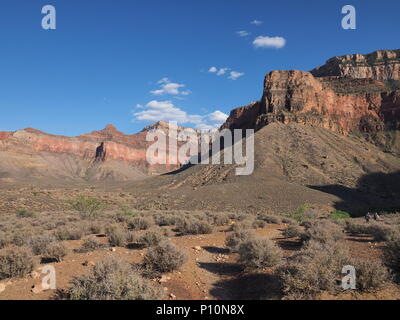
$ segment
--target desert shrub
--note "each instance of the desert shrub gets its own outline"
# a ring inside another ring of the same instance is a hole
[[[161,230],[149,230],[141,236],[138,240],[138,242],[146,247],[156,246],[157,245],[164,240],[165,240],[165,237]]]
[[[179,216],[174,214],[155,214],[153,217],[155,221],[156,224],[160,226],[172,226],[176,224],[179,219]]]
[[[246,270],[254,270],[261,269],[267,267],[271,267],[275,266],[279,264],[282,258],[282,253],[281,249],[276,246],[272,240],[261,238],[256,238],[242,243],[239,247],[239,262],[243,265]]]
[[[388,265],[394,270],[397,272],[400,272],[400,237],[389,242],[388,243],[385,249],[385,260]]]
[[[346,212],[338,210],[336,210],[330,213],[330,218],[334,220],[338,220],[349,219],[351,218],[350,214]]]
[[[129,234],[128,230],[126,230],[121,226],[117,224],[110,226],[106,228],[106,233],[109,238],[109,242],[111,246],[120,247],[122,247],[126,245],[129,239]]]
[[[103,224],[99,222],[91,222],[87,227],[87,229],[88,233],[93,234],[101,234],[103,232],[104,228]]]
[[[68,250],[65,244],[61,242],[53,242],[49,244],[48,244],[45,250],[42,255],[43,258],[47,260],[53,260],[57,262],[61,262],[66,255],[68,254]]]
[[[315,220],[315,215],[313,214],[309,211],[310,207],[308,205],[304,205],[300,207],[293,212],[289,214],[289,218],[293,219],[299,223],[299,224],[303,224],[307,222],[309,222]]]
[[[28,274],[32,272],[35,266],[36,262],[33,255],[32,251],[27,248],[24,247],[20,248],[16,248],[10,249],[6,252],[0,255],[0,281],[7,278],[18,277],[23,277]]]
[[[150,228],[154,223],[154,221],[152,218],[148,217],[143,217],[137,216],[139,217],[133,217],[128,220],[128,226],[130,229],[137,230],[146,230]]]
[[[231,231],[247,230],[252,229],[254,228],[254,224],[255,220],[250,218],[247,218],[247,219],[239,221],[231,225]]]
[[[372,235],[373,236],[375,241],[391,241],[395,239],[400,237],[400,232],[398,228],[377,223],[371,223],[368,227],[367,229],[367,233]]]
[[[345,235],[343,229],[338,225],[328,220],[320,220],[322,221],[317,221],[307,225],[306,230],[303,234],[302,239],[305,241],[309,241],[310,239],[324,243],[326,243],[334,241],[338,241],[344,238]]]
[[[70,240],[79,240],[85,235],[85,231],[82,226],[74,225],[67,225],[56,230],[54,234],[57,239],[57,240],[61,241]]]
[[[303,230],[300,226],[296,225],[291,225],[283,231],[283,235],[288,238],[292,238],[299,237],[303,238],[304,231]]]
[[[18,230],[14,231],[11,239],[11,243],[15,245],[20,247],[25,246],[28,244],[29,239],[33,237],[34,236],[33,231],[33,230],[22,229],[24,230]]]
[[[36,236],[31,238],[28,240],[28,244],[32,250],[32,252],[36,255],[40,255],[44,254],[49,244],[56,241],[55,237],[53,235],[49,234],[45,234],[45,235]]]
[[[35,217],[35,213],[32,211],[25,209],[19,209],[18,211],[17,209],[16,216],[19,218],[30,218]]]
[[[282,222],[282,217],[275,215],[265,214],[261,214],[260,216],[259,214],[259,219],[260,219],[266,222],[266,223],[275,224],[281,224]]]
[[[299,223],[295,220],[291,218],[287,217],[282,217],[282,223],[292,225],[298,225]]]
[[[346,223],[345,230],[350,233],[353,234],[367,234],[368,232],[368,224],[354,221],[348,220],[350,221],[346,221]]]
[[[256,238],[256,234],[251,230],[239,230],[234,232],[226,238],[225,245],[229,248],[231,252],[238,252],[239,250],[240,245],[245,242],[252,240]]]
[[[255,229],[260,228],[264,228],[266,226],[266,222],[262,220],[257,219],[253,221],[252,226]]]
[[[179,269],[183,265],[186,260],[185,254],[178,250],[175,245],[167,241],[164,241],[156,246],[149,248],[144,258],[143,266],[147,270],[151,272],[159,273],[170,272]]]
[[[0,233],[0,249],[1,249],[7,246],[9,242],[8,236],[5,233],[1,232]]]
[[[295,299],[313,299],[319,292],[326,291],[332,293],[336,293],[341,287],[337,284],[337,280],[343,278],[342,271],[343,266],[347,265],[351,265],[350,261],[351,259],[347,251],[340,246],[335,242],[327,244],[311,240],[302,250],[288,259],[288,263],[281,267],[278,272],[282,283],[282,291],[288,298]]]
[[[124,261],[110,258],[96,264],[90,272],[82,276],[74,278],[71,282],[71,286],[66,293],[65,298],[71,300],[154,300],[163,298],[163,292],[150,281],[142,277],[138,272],[134,270],[130,264]]]
[[[356,289],[363,291],[367,291],[382,288],[385,284],[390,278],[390,275],[387,268],[379,262],[369,261],[363,261],[353,260],[350,264],[355,267],[356,271]]]
[[[183,218],[178,221],[177,226],[178,231],[185,235],[186,234],[209,234],[213,232],[213,228],[212,227],[208,222],[199,220],[194,218]]]
[[[103,247],[103,246],[100,242],[96,237],[90,237],[83,240],[82,247],[80,251],[85,252],[93,251],[99,249]]]
[[[208,219],[211,224],[215,226],[224,226],[229,224],[230,223],[230,219],[228,214],[220,213],[216,213],[214,214],[210,214]]]
[[[83,219],[94,219],[98,217],[104,209],[105,207],[104,203],[92,198],[88,198],[83,196],[79,196],[76,200],[70,202],[72,208],[78,212]]]

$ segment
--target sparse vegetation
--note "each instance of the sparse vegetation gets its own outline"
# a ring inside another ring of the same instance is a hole
[[[260,238],[256,238],[243,242],[239,247],[239,262],[243,265],[246,270],[256,270],[261,269],[267,267],[271,267],[275,266],[279,264],[282,258],[282,254],[281,249],[276,246],[272,240]]]
[[[143,263],[144,267],[149,273],[153,272],[157,273],[161,273],[170,272],[179,269],[183,265],[186,260],[185,254],[178,250],[175,245],[167,241],[164,241],[156,246],[149,248],[144,258],[144,262]]]
[[[55,231],[55,236],[59,241],[72,240],[79,240],[83,237],[85,233],[83,228],[81,227],[83,226],[73,225],[68,225],[70,226],[65,226],[60,228]]]
[[[32,237],[32,238],[28,240],[28,243],[31,248],[33,253],[36,255],[41,255],[45,253],[47,248],[51,243],[56,241],[55,237],[53,235],[49,234],[45,234],[45,235],[38,236]]]
[[[291,225],[283,231],[283,235],[288,238],[293,238],[298,237],[302,238],[304,236],[304,232],[302,228],[299,226],[295,225]]]
[[[129,232],[118,224],[114,224],[106,228],[106,233],[109,238],[109,242],[111,246],[120,247],[122,247],[126,245],[129,239]]]
[[[88,252],[92,251],[97,250],[103,247],[99,240],[95,237],[92,236],[83,240],[81,251],[84,252]]]
[[[16,214],[17,217],[20,218],[31,218],[35,217],[35,213],[34,212],[27,209],[19,209]]]
[[[156,246],[157,245],[164,240],[165,240],[165,237],[161,230],[150,230],[145,233],[139,238],[138,242],[146,247]]]
[[[110,258],[96,264],[90,272],[85,275],[73,279],[71,283],[71,287],[66,293],[65,298],[71,300],[154,300],[163,298],[163,294],[160,288],[156,287],[151,281],[145,279],[136,271],[127,262]]]
[[[43,257],[45,260],[49,260],[59,262],[61,262],[66,255],[68,254],[68,250],[65,244],[61,242],[50,242],[46,247],[43,253]]]
[[[32,251],[27,248],[23,247],[21,248],[13,248],[0,255],[0,280],[8,278],[19,277],[23,277],[32,272],[36,264]]]
[[[148,217],[143,217],[137,216],[139,217],[133,217],[128,220],[128,225],[129,229],[136,230],[146,230],[150,228],[154,223],[154,221],[152,218]]]
[[[385,266],[378,262],[370,261],[360,261],[354,260],[350,263],[356,268],[356,286],[358,290],[364,291],[368,291],[377,289],[382,288],[385,284],[390,278],[389,272]]]
[[[338,241],[344,238],[344,230],[338,225],[328,220],[322,220],[320,221],[316,221],[307,225],[306,230],[302,235],[303,241],[307,241],[312,240],[317,241],[323,243],[327,243],[331,242]]]

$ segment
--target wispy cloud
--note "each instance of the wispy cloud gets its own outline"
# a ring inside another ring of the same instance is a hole
[[[160,80],[159,79],[158,83],[160,86],[160,88],[156,90],[150,92],[154,95],[168,95],[166,94],[173,95],[181,95],[186,96],[192,93],[188,90],[181,91],[181,88],[183,88],[186,86],[183,84],[175,83],[170,81],[169,78],[164,78]]]
[[[232,80],[236,80],[240,77],[244,76],[245,74],[245,73],[232,70],[231,68],[223,68],[211,67],[209,70],[210,73],[213,73],[217,75],[217,76],[221,76],[227,74],[227,73],[229,74],[228,78]]]
[[[241,37],[246,37],[251,35],[251,33],[243,30],[242,31],[238,31],[235,33]]]
[[[144,105],[137,104],[132,113],[135,121],[150,121],[154,122],[161,121],[171,121],[176,122],[182,125],[191,125],[200,130],[209,130],[218,128],[225,122],[228,117],[228,115],[218,110],[208,114],[204,115],[189,114],[180,108],[174,105],[172,101],[160,101],[154,100]]]
[[[240,77],[244,76],[245,73],[233,71],[231,72],[230,73],[229,79],[233,80],[237,80]]]
[[[263,21],[257,20],[252,20],[254,21],[249,22],[254,25],[259,26],[263,24]]]
[[[283,48],[286,44],[286,39],[282,37],[276,37],[262,36],[258,36],[253,42],[254,47],[259,48]]]

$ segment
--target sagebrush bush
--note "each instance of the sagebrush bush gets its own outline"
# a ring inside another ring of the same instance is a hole
[[[186,234],[209,234],[213,232],[213,228],[212,227],[208,222],[200,220],[193,218],[183,218],[178,221],[178,222],[176,226],[178,231],[185,235]]]
[[[267,223],[274,224],[281,224],[282,222],[282,217],[276,215],[266,214],[261,214],[260,213],[259,218]]]
[[[214,214],[210,214],[208,219],[211,224],[215,226],[224,226],[229,224],[230,223],[230,219],[228,214],[222,213],[216,213]]]
[[[388,265],[395,271],[399,273],[400,271],[400,237],[389,242],[386,247],[385,252],[385,260]]]
[[[36,264],[36,261],[31,250],[28,248],[23,247],[19,248],[12,248],[5,252],[0,255],[0,280],[8,278],[19,277],[23,277],[27,275],[32,272]]]
[[[146,230],[150,228],[154,223],[154,221],[152,218],[148,217],[143,217],[137,216],[139,217],[133,217],[128,220],[128,225],[129,229],[136,230]]]
[[[348,232],[352,234],[367,234],[368,232],[368,224],[350,220],[348,220],[346,221],[345,230]]]
[[[83,227],[82,226],[74,225],[67,225],[55,230],[54,234],[57,239],[57,240],[61,241],[70,240],[79,240],[85,235],[85,231]]]
[[[156,246],[157,245],[164,240],[165,240],[165,236],[162,231],[163,230],[150,230],[146,232],[138,239],[138,242],[146,247]]]
[[[102,248],[103,246],[99,240],[95,237],[90,237],[83,240],[81,251],[86,252],[93,251]]]
[[[246,270],[256,270],[261,269],[267,267],[272,267],[278,265],[281,261],[282,257],[282,253],[281,249],[274,244],[274,242],[268,239],[260,238],[256,238],[242,243],[239,247],[239,262],[243,265]]]
[[[60,242],[53,242],[49,244],[48,244],[42,255],[43,259],[59,262],[61,262],[63,259],[68,253],[68,249],[64,243]]]
[[[17,209],[16,216],[19,218],[31,218],[35,217],[35,213],[34,212],[27,209],[19,209],[18,211]]]
[[[65,298],[71,300],[153,300],[162,299],[164,295],[161,289],[148,280],[143,278],[138,272],[134,270],[130,264],[124,261],[113,258],[109,258],[96,264],[90,272],[82,276],[74,278],[71,282],[71,286],[66,293]]]
[[[264,228],[266,226],[266,222],[262,220],[261,220],[258,219],[254,220],[252,224],[252,228],[256,229],[259,228]]]
[[[247,218],[247,219],[239,221],[231,225],[231,231],[247,230],[255,228],[254,227],[254,222],[255,222],[254,218]]]
[[[391,241],[395,239],[400,237],[400,232],[398,228],[391,226],[381,224],[377,223],[372,223],[368,226],[367,231],[367,233],[372,235],[373,236],[375,241]]]
[[[302,239],[305,241],[313,240],[318,241],[324,243],[334,242],[343,239],[345,235],[343,229],[339,225],[328,220],[320,220],[322,221],[317,221],[307,224],[306,230],[302,235]]]
[[[108,239],[111,246],[120,247],[122,247],[126,245],[129,239],[129,231],[123,228],[121,225],[116,224],[110,226],[106,228],[106,233],[109,238]]]
[[[143,265],[145,269],[151,272],[160,273],[170,272],[178,269],[185,263],[186,259],[185,254],[178,250],[176,246],[166,240],[156,246],[149,248],[144,258]]]
[[[171,214],[167,213],[168,214],[156,214],[152,217],[154,218],[156,224],[160,226],[171,226],[175,225],[180,218],[179,216],[175,214]]]
[[[298,237],[303,238],[304,232],[304,231],[300,226],[296,225],[291,225],[283,231],[283,235],[288,238],[294,238]]]
[[[353,259],[351,265],[355,267],[356,271],[356,286],[357,290],[364,291],[368,291],[377,289],[381,288],[389,281],[390,277],[389,271],[385,266],[378,262],[370,261],[361,261]]]
[[[226,238],[225,244],[230,250],[230,251],[235,253],[239,251],[239,248],[242,243],[245,242],[252,240],[256,238],[256,235],[254,231],[246,229],[242,230],[239,230],[234,232]]]
[[[104,203],[92,198],[88,198],[83,196],[79,196],[75,201],[71,201],[70,203],[73,209],[77,211],[81,216],[84,219],[95,219],[101,214],[105,207]]]
[[[295,299],[313,299],[319,293],[325,291],[335,293],[342,288],[337,284],[337,280],[343,278],[342,271],[343,266],[347,265],[351,265],[351,258],[347,250],[335,242],[327,243],[323,243],[311,240],[307,244],[300,252],[289,258],[287,264],[283,265],[278,271],[282,284],[282,291],[288,298]]]
[[[43,255],[46,250],[48,245],[51,243],[56,241],[54,235],[49,234],[46,234],[42,235],[33,237],[28,240],[28,244],[32,251],[35,255]]]

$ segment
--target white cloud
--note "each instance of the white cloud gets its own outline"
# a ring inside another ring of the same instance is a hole
[[[245,73],[234,71],[230,72],[230,74],[229,79],[233,80],[237,80],[239,77],[244,76]]]
[[[211,67],[208,72],[213,73],[215,73],[219,70],[215,67]]]
[[[282,37],[274,37],[262,36],[258,36],[253,42],[254,47],[259,48],[282,48],[284,47],[286,43],[286,39]]]
[[[224,75],[224,74],[231,69],[228,68],[221,68],[217,73],[218,76]]]
[[[250,35],[252,34],[246,31],[239,31],[235,33],[237,33],[237,35],[239,35],[241,37],[245,37]]]
[[[154,122],[161,121],[173,121],[181,124],[192,125],[196,128],[202,130],[208,130],[218,128],[224,123],[228,116],[224,113],[218,110],[206,115],[189,114],[173,104],[171,101],[160,101],[154,100],[144,105],[137,104],[132,113],[135,120],[142,121],[150,121]]]
[[[262,22],[264,21],[256,20],[252,20],[254,21],[249,22],[254,25],[259,26],[264,23]]]
[[[192,93],[188,90],[182,91],[180,89],[185,87],[185,85],[171,82],[168,78],[164,78],[158,81],[159,86],[160,84],[160,89],[151,91],[152,95],[163,95],[167,94],[172,95],[182,95],[186,96]]]

